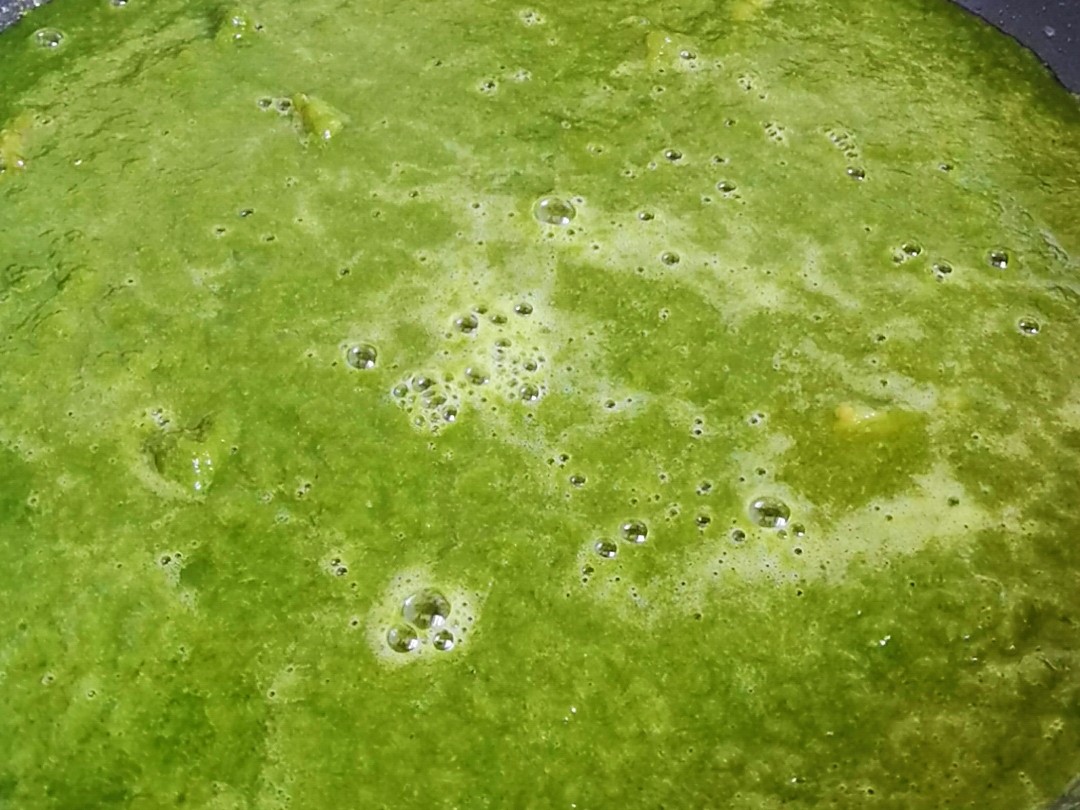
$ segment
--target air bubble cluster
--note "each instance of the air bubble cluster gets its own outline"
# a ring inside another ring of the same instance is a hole
[[[391,399],[408,415],[413,426],[422,432],[438,433],[468,411],[490,411],[505,407],[534,407],[551,391],[549,354],[540,345],[551,329],[536,313],[533,303],[519,298],[516,303],[490,308],[482,303],[447,317],[443,346],[430,358],[430,368],[409,372],[390,388]]]
[[[386,646],[395,653],[407,654],[419,651],[423,645],[428,644],[438,651],[447,652],[455,646],[456,641],[454,632],[446,626],[452,609],[450,602],[444,594],[434,588],[422,588],[403,599],[400,610],[400,620],[386,631]]]

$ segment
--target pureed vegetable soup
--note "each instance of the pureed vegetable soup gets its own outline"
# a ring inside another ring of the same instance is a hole
[[[684,3],[262,2],[238,9],[215,2],[62,0],[0,37],[0,320],[0,808],[63,808],[1037,808],[1080,771],[1080,381],[1080,105],[1019,47],[940,0],[688,0]]]

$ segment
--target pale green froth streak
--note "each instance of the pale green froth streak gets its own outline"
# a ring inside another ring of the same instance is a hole
[[[210,2],[63,0],[0,39],[0,808],[668,807],[1039,808],[1080,771],[1080,554],[1075,543],[1080,475],[1080,106],[1024,51],[942,2],[826,0],[574,4],[261,2],[242,9]],[[31,24],[63,32],[58,48],[41,47]]]

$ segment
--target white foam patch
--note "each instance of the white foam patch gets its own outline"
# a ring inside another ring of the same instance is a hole
[[[722,593],[727,584],[752,582],[776,587],[817,580],[842,580],[852,562],[858,560],[873,565],[887,565],[899,558],[916,553],[936,542],[962,547],[979,531],[996,528],[1019,532],[1024,528],[1015,509],[988,510],[972,498],[943,461],[924,475],[913,477],[913,485],[901,495],[871,503],[832,522],[824,520],[824,511],[782,483],[758,480],[745,482],[740,491],[746,506],[757,496],[780,498],[790,509],[790,517],[782,529],[756,527],[745,512],[733,525],[715,520],[697,541],[674,550],[653,536],[643,545],[628,544],[610,535],[590,536],[577,552],[571,577],[579,590],[622,619],[647,625],[671,615],[688,615],[707,609]],[[602,538],[615,541],[618,553],[609,560],[596,553],[596,542]],[[640,565],[627,563],[628,559],[649,556],[654,564],[643,579]],[[732,528],[745,533],[741,542],[732,540]]]
[[[834,373],[843,379],[846,389],[873,401],[880,400],[886,393],[891,404],[888,409],[900,409],[928,413],[936,409],[941,398],[937,386],[920,382],[896,372],[854,367],[851,360],[843,355],[822,349],[812,338],[806,338],[797,345],[802,359],[786,361],[802,374],[820,377],[823,369]],[[838,395],[838,405],[851,397],[845,397],[841,391]]]
[[[487,591],[475,590],[436,575],[428,568],[416,568],[401,572],[392,577],[368,614],[365,625],[365,637],[376,658],[387,666],[396,667],[460,655],[475,641],[477,624]],[[419,639],[416,648],[409,652],[398,652],[389,645],[388,636],[393,628],[408,625],[402,612],[406,598],[424,589],[433,589],[444,595],[451,605],[445,622],[436,627],[426,628],[412,627]],[[441,650],[435,647],[436,634],[443,631],[449,632],[453,639],[453,649]]]

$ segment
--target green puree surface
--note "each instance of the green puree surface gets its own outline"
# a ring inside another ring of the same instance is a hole
[[[0,36],[0,755],[0,809],[183,808],[230,810],[361,808],[1045,808],[1080,769],[1080,104],[1024,50],[941,0],[592,0],[579,2],[262,0],[242,9],[206,0],[60,0]]]

